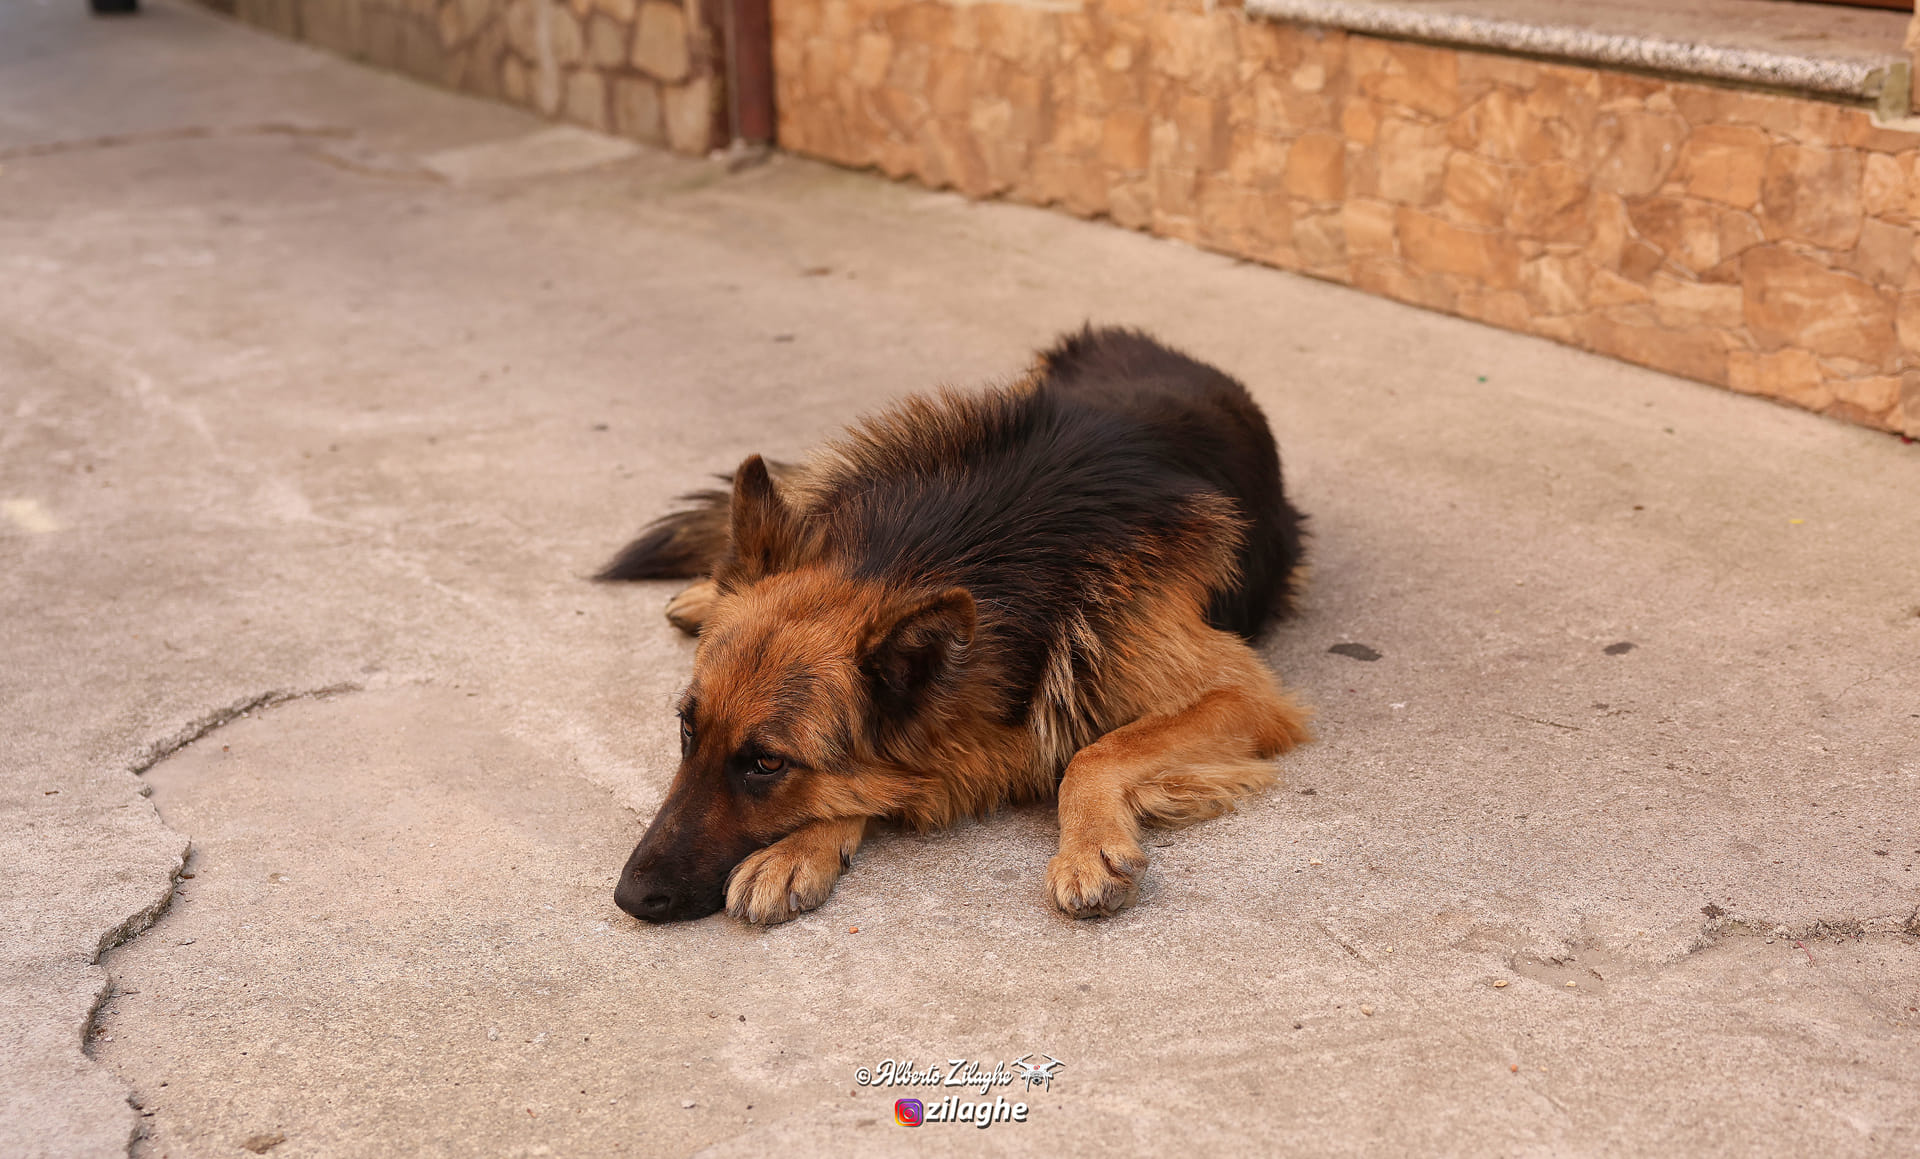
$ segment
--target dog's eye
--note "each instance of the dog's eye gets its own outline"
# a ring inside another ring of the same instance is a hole
[[[683,742],[690,741],[693,735],[693,726],[687,719],[682,718],[679,723],[679,729],[681,738]]]
[[[785,758],[774,756],[763,756],[755,760],[755,769],[760,773],[768,775],[778,774],[786,768],[787,763]]]

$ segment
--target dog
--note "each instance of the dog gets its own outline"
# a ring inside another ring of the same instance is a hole
[[[1303,517],[1285,499],[1277,445],[1258,406],[1238,381],[1134,330],[1087,327],[1058,341],[1015,383],[979,392],[915,396],[858,423],[798,466],[749,457],[727,478],[731,489],[682,496],[688,507],[654,521],[596,579],[697,578],[669,603],[668,620],[697,638],[691,681],[679,702],[680,764],[666,797],[618,879],[616,905],[648,923],[692,920],[722,909],[750,923],[781,923],[824,903],[875,821],[890,820],[925,831],[1011,803],[1057,798],[1060,839],[1045,878],[1054,905],[1073,917],[1110,916],[1134,901],[1147,859],[1139,840],[1141,824],[1180,825],[1219,815],[1276,778],[1274,758],[1309,739],[1306,718],[1249,645],[1271,621],[1290,612],[1303,549]]]

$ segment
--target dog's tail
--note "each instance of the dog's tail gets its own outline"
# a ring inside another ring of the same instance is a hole
[[[691,506],[655,519],[593,579],[603,582],[699,577],[708,574],[728,551],[730,540],[730,492],[707,490],[681,495],[679,501]]]

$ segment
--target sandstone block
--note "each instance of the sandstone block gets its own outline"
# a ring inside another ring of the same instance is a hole
[[[1680,114],[1695,125],[1722,124],[1751,126],[1778,136],[1789,136],[1797,125],[1792,99],[1769,93],[1693,84],[1674,84],[1669,91]]]
[[[455,0],[460,13],[460,24],[465,34],[472,34],[499,12],[503,6],[495,0]]]
[[[1561,155],[1570,160],[1583,155],[1599,114],[1599,77],[1592,69],[1544,65],[1540,69],[1538,80],[1526,97],[1526,109],[1543,122],[1546,130],[1560,148]]]
[[[613,80],[611,105],[614,131],[621,135],[654,144],[663,144],[666,140],[658,85],[649,79],[633,77],[620,77]]]
[[[1744,318],[1751,333],[1768,351],[1790,346],[1824,355],[1853,358],[1873,366],[1887,363],[1896,352],[1895,310],[1886,296],[1855,276],[1834,271],[1806,257],[1777,246],[1767,245],[1750,250],[1742,259],[1744,268]]]
[[[509,56],[503,60],[501,67],[501,92],[503,97],[510,102],[518,104],[526,104],[529,98],[529,84],[527,71],[517,58]]]
[[[1593,178],[1595,188],[1627,196],[1647,195],[1657,190],[1678,160],[1678,148],[1688,135],[1687,123],[1675,115],[1643,112],[1602,114],[1595,123],[1600,156]]]
[[[1422,207],[1434,204],[1440,197],[1450,150],[1444,127],[1399,117],[1389,117],[1380,124],[1376,137],[1379,195],[1384,199]]]
[[[906,89],[887,86],[873,94],[874,106],[888,126],[888,142],[890,146],[913,139],[921,123],[929,113],[919,89]],[[893,150],[895,156],[900,155],[898,150]]]
[[[1559,255],[1547,254],[1526,262],[1520,270],[1521,288],[1530,309],[1537,314],[1552,316],[1578,313],[1587,307],[1590,269],[1580,255]]]
[[[972,80],[972,59],[970,54],[955,50],[936,51],[929,64],[929,102],[935,116],[946,117],[964,115],[970,106],[973,89]]]
[[[1920,363],[1920,293],[1906,293],[1899,296],[1896,315],[1896,333],[1898,342],[1910,361]]]
[[[1389,256],[1395,253],[1395,208],[1382,202],[1355,199],[1344,202],[1340,212],[1347,253],[1355,255],[1362,254]]]
[[[1690,195],[1720,202],[1741,209],[1752,208],[1759,200],[1771,138],[1759,129],[1711,124],[1697,127],[1682,146],[1677,175]]]
[[[1032,72],[1050,65],[1058,52],[1059,37],[1057,21],[1052,14],[1030,8],[1007,4],[978,5],[972,10],[980,49],[988,54]]]
[[[663,117],[669,143],[676,151],[696,155],[703,155],[714,146],[714,90],[709,77],[699,77],[677,86],[665,87],[663,93]]]
[[[1395,41],[1382,43],[1382,49],[1371,71],[1355,72],[1361,91],[1379,100],[1437,118],[1449,117],[1460,108],[1460,100],[1457,67],[1459,52],[1449,49]]]
[[[1722,261],[1719,227],[1712,208],[1704,202],[1675,197],[1648,197],[1627,200],[1627,210],[1635,231],[1665,256],[1697,273],[1710,269]]]
[[[1735,257],[1747,249],[1764,242],[1764,235],[1757,220],[1748,213],[1734,210],[1715,209],[1716,233],[1720,258],[1723,263]]]
[[[1509,228],[1523,236],[1546,242],[1584,243],[1592,236],[1593,230],[1588,211],[1589,191],[1585,173],[1567,162],[1550,162],[1529,167],[1514,184],[1509,217]]]
[[[1920,154],[1889,155],[1881,153],[1870,153],[1863,158],[1862,177],[1862,207],[1865,213],[1902,221],[1912,218],[1920,207],[1920,189],[1913,184],[1914,162]]]
[[[1343,272],[1346,263],[1345,234],[1341,214],[1337,212],[1325,212],[1300,216],[1293,221],[1291,233],[1292,245],[1309,271],[1317,273]]]
[[[1762,188],[1760,222],[1769,238],[1791,238],[1835,250],[1848,249],[1858,240],[1863,220],[1861,193],[1863,165],[1859,154],[1853,151],[1785,145],[1773,149],[1768,156]]]
[[[1772,352],[1734,351],[1729,358],[1727,384],[1733,389],[1746,393],[1792,400],[1819,410],[1832,401],[1832,396],[1825,386],[1825,376],[1816,357],[1806,350],[1790,348]]]
[[[1900,401],[1902,378],[1891,375],[1878,375],[1858,378],[1838,378],[1830,380],[1829,386],[1838,401],[1854,408],[1874,425],[1893,427]]]
[[[1910,437],[1920,437],[1920,371],[1909,370],[1902,375],[1902,384],[1900,408],[1895,416],[1902,433]]]
[[[1469,283],[1458,291],[1456,309],[1462,316],[1502,328],[1524,332],[1536,329],[1536,321],[1524,295],[1516,291],[1506,290],[1487,291]]]
[[[1204,13],[1165,12],[1152,22],[1150,39],[1153,46],[1155,67],[1164,74],[1182,81],[1198,92],[1223,94],[1234,81],[1233,66],[1238,54],[1233,25],[1239,14],[1226,12]]]
[[[465,33],[465,26],[462,21],[460,7],[455,3],[449,2],[442,5],[437,13],[436,30],[440,43],[445,46],[457,45]]]
[[[1639,238],[1631,238],[1623,246],[1619,267],[1620,272],[1627,277],[1644,284],[1665,264],[1666,254],[1657,247]]]
[[[1662,325],[1678,329],[1705,326],[1735,329],[1743,324],[1744,296],[1741,286],[1697,282],[1658,272],[1648,284],[1656,317]]]
[[[893,43],[890,37],[880,33],[864,33],[856,40],[853,67],[849,75],[855,85],[864,88],[878,87],[886,78],[893,51]]]
[[[1080,110],[1071,108],[1063,111],[1055,120],[1052,135],[1048,142],[1048,149],[1062,155],[1079,157],[1097,152],[1101,148],[1106,131],[1107,118]],[[938,115],[937,106],[932,109]]]
[[[569,7],[561,4],[549,4],[547,8],[548,34],[548,44],[554,63],[564,69],[579,65],[585,58],[585,37],[581,22]]]
[[[1213,101],[1190,94],[1182,94],[1176,98],[1168,114],[1154,121],[1150,131],[1151,164],[1157,168],[1174,168],[1195,172],[1219,167],[1227,141],[1223,122],[1224,107]]]
[[[1340,128],[1349,141],[1362,145],[1371,145],[1375,142],[1382,111],[1371,102],[1355,97],[1343,105],[1340,118]]]
[[[509,47],[526,62],[532,62],[538,55],[537,23],[540,16],[535,6],[545,0],[515,0],[506,7],[504,19]]]
[[[1234,131],[1230,139],[1227,175],[1233,181],[1245,187],[1263,189],[1278,183],[1286,172],[1288,160],[1289,142],[1252,128],[1241,128]]]
[[[636,15],[636,0],[595,0],[595,8],[622,27],[630,26]],[[484,2],[484,0],[468,0],[474,3]]]
[[[1152,174],[1156,220],[1163,215],[1190,220],[1196,208],[1196,176],[1192,171],[1169,168],[1158,168]]]
[[[1642,284],[1607,269],[1595,269],[1590,276],[1588,292],[1588,305],[1599,308],[1650,302],[1650,293]]]
[[[946,45],[951,41],[955,11],[948,5],[921,0],[889,8],[882,19],[886,30],[900,44]],[[777,17],[783,23],[789,20],[797,22],[805,18],[804,14],[812,9],[810,4],[783,4],[778,7]]]
[[[1867,280],[1883,287],[1897,288],[1903,285],[1911,265],[1915,230],[1873,218],[1865,218],[1857,243],[1849,255],[1848,267]]]
[[[631,63],[661,81],[676,82],[687,77],[691,68],[685,14],[679,5],[651,0],[640,5],[632,44]],[[831,88],[829,84],[816,86],[814,92],[822,93]]]
[[[923,97],[929,86],[931,51],[927,46],[895,43],[894,48],[884,83],[889,86],[910,91],[917,97]]]
[[[1318,201],[1338,201],[1345,193],[1344,173],[1345,143],[1342,137],[1329,133],[1318,132],[1305,134],[1295,141],[1286,155],[1284,186],[1288,192],[1296,196]]]
[[[1447,157],[1442,182],[1442,194],[1446,206],[1454,220],[1481,228],[1496,228],[1505,221],[1511,192],[1508,168],[1475,153],[1456,150]]]
[[[1478,152],[1493,159],[1512,164],[1531,164],[1553,159],[1557,154],[1557,146],[1545,131],[1543,120],[1528,107],[1525,96],[1506,89],[1496,89],[1475,102],[1468,110],[1450,123],[1449,138],[1457,147]]]
[[[1143,171],[1148,167],[1150,159],[1151,127],[1146,117],[1137,110],[1117,110],[1105,118],[1097,119],[1099,128],[1098,145],[1100,161],[1113,169],[1129,172]]]
[[[604,13],[596,12],[589,18],[586,28],[588,64],[599,69],[611,69],[623,64],[627,57],[627,37],[626,28]]]
[[[1594,232],[1584,251],[1590,262],[1598,268],[1619,269],[1626,242],[1634,231],[1624,199],[1610,193],[1596,192],[1590,204],[1589,213],[1594,226]]]
[[[1519,257],[1510,240],[1499,234],[1463,229],[1412,208],[1402,207],[1397,213],[1395,225],[1401,252],[1411,267],[1424,273],[1460,275],[1492,287],[1515,288],[1518,284]]]
[[[1143,229],[1150,224],[1152,217],[1152,184],[1147,179],[1116,180],[1109,187],[1107,198],[1111,219],[1126,228]]]
[[[820,34],[822,39],[838,43],[850,42],[859,22],[859,16],[851,0],[818,0],[820,11]]]
[[[1699,381],[1720,384],[1728,381],[1729,351],[1725,341],[1716,333],[1700,329],[1670,330],[1658,325],[1644,324],[1604,317],[1586,316],[1575,325],[1581,343],[1596,351]]]
[[[568,119],[604,131],[610,127],[607,105],[607,92],[605,82],[599,73],[591,69],[579,69],[567,75],[562,115]]]

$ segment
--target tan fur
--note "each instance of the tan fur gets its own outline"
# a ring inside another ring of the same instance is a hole
[[[777,924],[791,919],[825,901],[862,842],[866,827],[866,818],[855,817],[812,822],[749,856],[732,871],[727,888],[727,913],[755,924]]]

